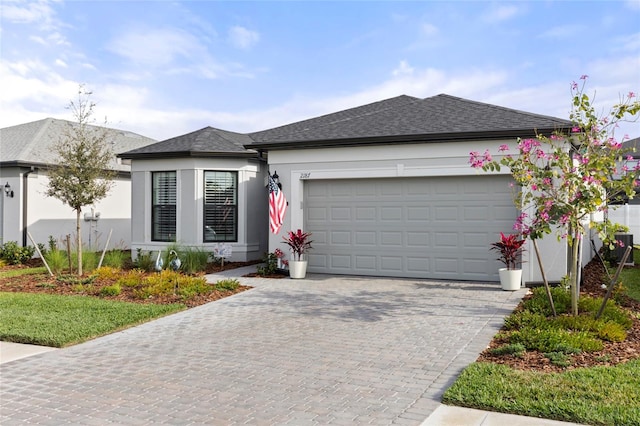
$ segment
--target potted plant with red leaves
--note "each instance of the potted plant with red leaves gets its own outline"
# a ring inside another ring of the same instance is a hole
[[[283,242],[289,246],[293,254],[293,258],[289,262],[289,270],[291,278],[304,278],[306,275],[307,261],[304,257],[309,250],[312,249],[310,237],[312,234],[308,232],[303,232],[300,228],[296,231],[289,231],[287,236],[283,237]]]
[[[499,241],[492,243],[490,249],[499,252],[500,256],[496,259],[503,263],[507,267],[499,269],[500,282],[503,290],[517,290],[521,288],[522,273],[522,269],[518,268],[521,263],[521,257],[524,250],[524,244],[526,240],[521,238],[520,234],[514,234],[506,235],[501,232]]]

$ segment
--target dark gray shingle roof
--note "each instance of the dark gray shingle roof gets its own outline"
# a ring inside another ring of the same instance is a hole
[[[210,127],[205,128],[183,135],[162,141],[152,145],[129,151],[120,155],[122,158],[150,158],[188,156],[224,156],[229,157],[256,156],[258,152],[244,148],[244,145],[254,142],[247,135],[223,130]]]
[[[444,94],[422,99],[403,96],[293,124],[249,134],[255,142],[249,147],[256,148],[314,141],[352,141],[369,139],[389,142],[393,137],[399,141],[408,137],[435,135],[453,137],[457,135],[500,134],[530,132],[532,137],[536,130],[550,130],[570,127],[570,121],[548,116],[540,115],[464,99]]]

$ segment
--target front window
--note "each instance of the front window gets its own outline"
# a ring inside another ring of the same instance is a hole
[[[152,241],[165,241],[170,242],[176,240],[176,171],[171,171],[167,172],[152,172]]]
[[[237,172],[209,171],[204,171],[204,242],[215,242],[224,241],[233,242],[237,241]]]

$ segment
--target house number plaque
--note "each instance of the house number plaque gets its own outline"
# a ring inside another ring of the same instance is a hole
[[[310,172],[303,172],[300,174],[300,178],[301,180],[304,179],[309,179],[311,174]]]

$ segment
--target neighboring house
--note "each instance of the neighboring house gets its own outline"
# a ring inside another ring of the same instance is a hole
[[[571,127],[570,121],[443,95],[423,99],[402,96],[247,135],[209,128],[120,155],[132,161],[133,197],[133,226],[132,249],[161,250],[172,241],[211,250],[217,242],[229,242],[233,248],[233,260],[257,259],[278,248],[286,250],[281,238],[287,230],[300,228],[313,233],[313,249],[309,255],[309,271],[323,273],[465,280],[497,281],[499,265],[489,247],[502,232],[510,233],[517,216],[509,172],[481,173],[468,164],[470,151],[498,150],[499,145],[510,144],[515,151],[516,140]],[[267,172],[278,173],[288,204],[284,225],[278,235],[268,233]],[[540,242],[548,278],[558,281],[566,272],[567,248],[553,236]],[[531,246],[524,263],[524,281],[541,281],[539,270]],[[228,208],[238,213],[234,223],[229,223]]]
[[[267,250],[268,212],[266,189],[267,168],[266,161],[258,152],[244,147],[253,141],[246,135],[209,127],[122,154],[121,158],[132,160],[132,227],[131,246],[133,250],[153,251],[164,250],[173,243],[186,247],[201,248],[210,252],[224,245],[232,249],[232,257],[228,260],[243,261],[262,259]]]
[[[67,126],[74,126],[73,122],[50,118],[41,120],[0,129],[0,184],[3,190],[0,198],[0,242],[16,241],[21,246],[31,245],[27,232],[31,234],[36,242],[47,245],[50,236],[59,241],[69,234],[73,236],[76,230],[76,213],[69,206],[54,198],[45,195],[48,183],[47,168],[55,163],[57,155],[52,148],[63,136]],[[114,156],[112,168],[118,172],[114,185],[108,196],[94,205],[83,207],[83,214],[86,220],[82,225],[83,240],[88,248],[102,249],[111,230],[113,230],[110,246],[124,248],[130,246],[131,224],[130,165]],[[157,142],[152,139],[123,130],[107,129],[115,154]]]
[[[636,187],[636,196],[623,205],[611,206],[609,213],[609,219],[617,223],[623,224],[629,228],[629,233],[634,234],[634,243],[636,244],[640,242],[640,187]],[[636,149],[628,154],[632,155],[636,165],[640,160],[640,137],[623,142],[623,149],[628,150]],[[635,163],[631,163],[627,166],[633,167]]]

